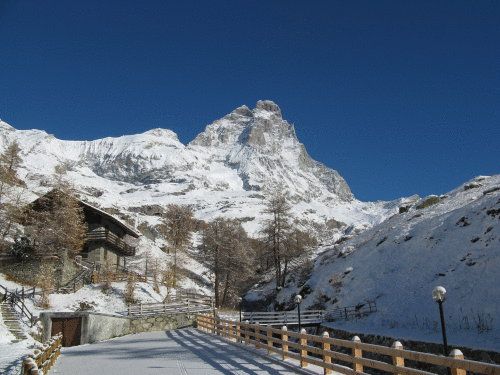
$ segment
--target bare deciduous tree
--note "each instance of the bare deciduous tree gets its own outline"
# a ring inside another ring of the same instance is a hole
[[[308,234],[297,229],[291,222],[291,207],[288,201],[288,195],[280,190],[275,188],[269,192],[266,202],[266,206],[263,213],[269,216],[264,222],[261,232],[264,245],[268,252],[272,257],[273,267],[275,272],[276,288],[284,287],[289,270],[291,262],[297,262],[307,259],[308,251],[316,242],[314,238]]]
[[[266,206],[263,212],[269,217],[264,222],[262,230],[263,239],[272,256],[276,282],[276,289],[284,285],[283,268],[286,238],[291,228],[290,221],[290,215],[291,207],[287,200],[287,195],[278,189],[273,189],[268,194],[266,201]]]
[[[54,288],[55,283],[54,266],[51,262],[47,261],[43,261],[41,265],[38,272],[36,279],[36,284],[41,290],[41,294],[40,298],[37,303],[40,307],[45,308],[50,307],[50,303],[49,294]]]
[[[168,207],[163,219],[163,224],[161,228],[162,233],[166,238],[170,245],[173,252],[173,264],[172,268],[173,276],[173,287],[177,287],[177,282],[180,275],[179,268],[179,253],[185,251],[191,239],[193,228],[193,212],[190,207],[171,204]]]
[[[17,173],[22,161],[20,154],[20,147],[15,141],[6,147],[4,152],[0,154],[0,233],[3,244],[6,238],[14,236],[14,223],[19,222],[22,213],[21,206],[21,202],[24,190],[18,188],[25,184],[18,178]]]
[[[127,277],[127,281],[124,296],[125,302],[128,304],[132,304],[136,302],[135,297],[136,280],[136,276],[132,273],[129,273]]]
[[[247,284],[249,278],[252,272],[251,263],[251,257],[249,253],[248,237],[239,221],[229,219],[217,218],[211,222],[204,228],[203,233],[201,249],[201,261],[211,272],[213,276],[215,304],[217,307],[227,305],[238,297]]]

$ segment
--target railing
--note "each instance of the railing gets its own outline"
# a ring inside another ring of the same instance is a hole
[[[100,268],[98,269],[100,270],[92,275],[92,283],[97,283],[105,281],[107,278],[113,282],[120,282],[127,281],[130,276],[134,277],[136,282],[146,282],[148,281],[146,276],[131,271],[125,272],[110,272],[107,274]]]
[[[4,291],[2,301],[8,301],[15,310],[16,308],[18,312],[21,313],[21,317],[27,318],[30,328],[34,325],[38,319],[34,316],[24,303],[24,299],[21,295],[16,292],[9,291],[8,289],[1,285],[0,284],[0,288]]]
[[[398,375],[434,375],[435,373],[413,367],[417,363],[427,368],[431,365],[450,369],[451,375],[464,375],[468,372],[491,375],[500,375],[500,366],[464,359],[462,352],[456,349],[451,352],[449,357],[420,352],[405,350],[399,341],[395,341],[391,347],[382,346],[364,343],[356,336],[350,341],[330,338],[327,331],[322,336],[310,335],[303,329],[300,333],[288,331],[286,326],[278,329],[272,327],[220,319],[209,315],[197,315],[197,328],[201,331],[218,335],[230,341],[253,345],[257,348],[266,348],[268,354],[276,353],[284,360],[288,358],[298,360],[301,367],[306,367],[310,364],[318,366],[323,369],[324,374],[330,374],[334,371],[347,375],[366,375],[365,368],[371,369]],[[389,361],[368,358],[364,356],[365,352],[373,353],[389,359]],[[350,354],[332,350],[332,347],[347,350]],[[408,367],[404,360],[411,362],[412,367]]]
[[[105,241],[119,249],[124,255],[128,255],[132,256],[135,255],[135,247],[129,245],[114,233],[106,229],[102,230],[96,230],[88,232],[86,238],[87,241]]]
[[[38,375],[42,373],[46,375],[57,359],[59,357],[62,344],[62,333],[59,334],[51,338],[49,342],[45,344],[39,349],[35,349],[34,353],[23,360],[22,366],[21,375]]]
[[[75,276],[62,286],[56,289],[57,292],[68,293],[75,292],[84,286],[91,283],[92,279],[93,269],[85,268],[78,272]]]
[[[330,321],[334,321],[343,319],[348,320],[351,318],[359,318],[365,316],[369,314],[377,311],[376,301],[368,300],[355,306],[341,307],[330,310],[325,311],[325,320]]]
[[[211,298],[206,296],[195,298],[182,298],[174,299],[161,303],[133,304],[128,305],[127,311],[127,315],[132,316],[145,316],[164,315],[187,314],[196,314],[198,313],[212,311],[213,307]]]
[[[242,312],[242,320],[246,321],[247,320],[253,324],[255,323],[271,325],[298,324],[298,313],[297,309],[292,311],[261,312]],[[301,312],[300,317],[301,324],[318,324],[323,322],[325,311],[323,310],[306,310]]]
[[[342,319],[348,320],[352,318],[359,318],[377,311],[377,307],[375,301],[367,301],[354,306],[342,307],[331,310],[303,310],[300,315],[302,324],[316,324],[321,323],[324,321],[334,321]],[[298,323],[298,310],[293,310],[291,311],[255,312],[242,312],[242,320],[247,320],[251,323],[255,323],[275,325],[294,324]]]

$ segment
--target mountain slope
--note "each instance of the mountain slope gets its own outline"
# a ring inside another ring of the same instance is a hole
[[[489,177],[479,177],[440,197],[430,197],[416,201],[407,211],[394,216],[351,239],[326,250],[317,258],[310,275],[300,282],[291,282],[276,298],[276,302],[292,307],[291,299],[298,292],[305,294],[304,308],[313,307],[352,306],[369,299],[376,300],[378,312],[362,320],[333,323],[335,327],[370,333],[436,341],[440,340],[438,309],[431,297],[432,288],[441,284],[448,290],[445,309],[450,342],[454,344],[474,346],[498,350],[500,341],[500,286],[499,282],[500,252],[500,175]],[[248,300],[262,299],[273,292],[271,284],[257,289],[247,295]]]
[[[164,206],[171,203],[192,205],[199,218],[208,220],[219,215],[244,219],[246,229],[254,235],[258,231],[261,218],[263,191],[274,186],[281,186],[291,194],[296,215],[317,223],[323,223],[332,218],[361,229],[368,227],[395,212],[397,205],[393,203],[363,203],[354,198],[345,180],[335,171],[310,158],[303,145],[299,142],[291,125],[282,118],[280,108],[272,101],[259,101],[253,111],[244,105],[211,124],[188,145],[181,144],[174,132],[166,129],[154,129],[141,134],[87,141],[64,141],[39,130],[17,130],[0,121],[0,150],[15,139],[21,145],[24,162],[21,174],[31,191],[42,193],[48,189],[49,180],[55,166],[62,163],[68,168],[68,179],[77,186],[84,197],[93,203],[108,208],[116,208],[131,217],[138,215],[138,222],[154,222],[155,218],[140,207]]]

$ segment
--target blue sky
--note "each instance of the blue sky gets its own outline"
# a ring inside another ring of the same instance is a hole
[[[346,179],[357,197],[364,200],[390,199],[413,194],[444,193],[475,175],[500,173],[500,2],[496,1],[282,1],[51,1],[47,2],[3,0],[0,4],[0,118],[19,129],[39,128],[64,139],[87,139],[141,132],[154,127],[173,129],[184,143],[188,142],[209,123],[242,104],[253,106],[258,99],[271,99],[279,104],[286,119],[295,124],[297,134],[313,157],[338,170]]]

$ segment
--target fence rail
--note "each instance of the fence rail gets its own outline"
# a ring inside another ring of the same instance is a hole
[[[164,315],[187,314],[197,314],[203,312],[207,312],[213,310],[212,297],[202,296],[201,295],[195,298],[178,298],[160,303],[134,304],[128,305],[127,311],[127,315],[132,316],[145,316]]]
[[[302,324],[318,324],[324,321],[348,320],[352,318],[359,318],[377,311],[376,301],[366,301],[355,306],[341,307],[330,310],[303,310],[300,315]],[[275,325],[298,324],[298,310],[293,310],[291,311],[255,312],[242,312],[242,320],[247,320],[251,323],[255,323]]]
[[[366,375],[365,368],[381,371],[397,375],[434,375],[435,373],[413,367],[417,364],[432,365],[450,369],[452,375],[464,375],[468,372],[490,375],[500,375],[500,366],[476,361],[465,360],[463,355],[458,349],[452,350],[449,357],[440,356],[427,353],[404,350],[401,342],[395,341],[392,347],[388,347],[364,343],[355,335],[351,341],[331,338],[326,331],[320,336],[307,334],[304,329],[300,333],[288,331],[286,325],[280,329],[254,324],[226,320],[207,315],[197,315],[197,328],[202,331],[218,335],[228,340],[267,349],[268,354],[273,353],[278,354],[283,360],[289,358],[298,360],[302,368],[310,364],[321,367],[325,374],[330,374],[334,371],[347,375]],[[364,357],[365,352],[381,355],[389,361]],[[341,348],[348,353],[332,350],[334,348]],[[410,361],[413,366],[409,367],[405,360]],[[340,363],[347,363],[347,366]]]
[[[39,349],[35,349],[34,353],[23,360],[21,374],[24,375],[37,375],[42,374],[46,375],[57,359],[59,357],[62,344],[62,332],[57,335],[52,337],[49,342],[45,344]]]
[[[256,323],[270,325],[298,324],[298,314],[297,309],[293,311],[260,312],[242,312],[242,320],[253,324]],[[300,320],[302,324],[318,324],[324,321],[325,310],[307,310],[300,313]]]
[[[106,230],[95,230],[87,233],[86,240],[89,241],[103,241],[107,242],[112,245],[113,245],[123,252],[124,255],[129,255],[131,256],[135,255],[135,247],[128,245],[125,241],[109,230],[105,229]]]
[[[14,292],[8,290],[5,286],[0,285],[0,289],[3,293],[2,301],[6,301],[11,304],[11,306],[21,314],[21,318],[26,318],[30,327],[32,327],[38,320],[24,303],[24,295],[19,294],[17,290]],[[24,288],[23,291],[24,294]]]

